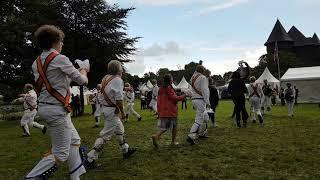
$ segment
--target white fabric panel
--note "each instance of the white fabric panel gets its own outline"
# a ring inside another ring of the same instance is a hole
[[[290,82],[293,85],[291,86],[295,86],[299,89],[298,100],[299,103],[320,103],[320,79],[316,79],[312,80],[292,80],[288,81],[288,80],[281,81],[281,85],[282,87],[286,87],[286,83]]]

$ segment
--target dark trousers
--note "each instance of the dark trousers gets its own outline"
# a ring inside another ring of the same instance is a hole
[[[93,115],[96,109],[96,108],[95,104],[91,104],[92,110],[92,115]]]
[[[187,108],[187,101],[185,100],[183,101],[182,102],[182,109],[184,109],[184,106],[186,110]]]
[[[283,98],[281,98],[281,103],[283,107],[285,104],[285,99]]]
[[[240,127],[241,127],[240,120],[241,122],[241,114],[242,116],[242,120],[244,125],[246,125],[248,117],[249,117],[247,112],[246,109],[245,102],[246,104],[245,100],[245,96],[243,95],[238,96],[232,97],[233,101],[235,105],[236,115],[237,126]]]
[[[215,118],[216,108],[215,106],[212,106],[212,109],[214,113],[210,113],[209,115],[210,119],[214,125],[215,122]]]

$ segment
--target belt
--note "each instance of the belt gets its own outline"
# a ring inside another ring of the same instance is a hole
[[[108,107],[117,107],[115,106],[107,105],[103,105],[103,106]]]
[[[43,104],[52,105],[61,105],[62,107],[62,104],[58,104],[46,102],[39,102],[39,104]]]
[[[192,98],[192,100],[204,100],[204,98]]]

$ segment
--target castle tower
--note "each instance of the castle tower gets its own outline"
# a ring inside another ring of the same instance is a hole
[[[277,42],[279,52],[280,51],[292,52],[293,44],[294,46],[294,41],[289,35],[284,28],[279,20],[277,20],[275,25],[268,39],[264,45],[267,47],[267,53],[269,54],[273,54],[275,47],[275,42]]]

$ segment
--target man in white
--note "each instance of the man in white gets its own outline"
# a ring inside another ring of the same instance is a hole
[[[152,93],[152,98],[150,102],[149,107],[151,107],[153,111],[157,114],[157,100],[159,88],[157,84],[157,80],[154,79],[151,81],[153,86]]]
[[[291,83],[287,83],[287,85],[286,83],[287,87],[284,91],[284,95],[288,108],[288,116],[291,117],[293,116],[293,110],[295,102],[295,89],[291,87]]]
[[[24,105],[24,114],[22,117],[21,121],[21,125],[23,132],[23,136],[26,137],[30,136],[29,126],[31,126],[42,130],[42,133],[45,134],[47,129],[44,125],[42,125],[36,122],[34,122],[34,119],[37,113],[37,95],[33,88],[33,85],[29,84],[25,84],[24,89],[25,94],[20,94],[18,99],[14,100],[14,102],[18,101],[20,102],[24,102],[23,107]]]
[[[90,67],[88,63],[81,66],[79,70],[77,70],[66,56],[60,54],[63,45],[64,33],[58,28],[52,25],[42,25],[35,33],[36,40],[43,51],[32,66],[33,73],[35,77],[36,83],[35,88],[38,94],[39,105],[38,107],[39,115],[46,120],[49,129],[52,146],[50,150],[28,174],[24,179],[47,179],[60,167],[63,162],[68,161],[70,178],[72,180],[76,180],[80,179],[80,176],[86,172],[80,154],[80,137],[71,120],[70,112],[72,111],[69,103],[70,97],[70,82],[73,81],[81,85],[86,85],[88,82],[87,73]]]
[[[265,110],[270,111],[271,111],[271,100],[272,90],[269,84],[268,83],[267,79],[265,79],[264,82],[264,84],[262,88],[264,96],[263,95],[262,102],[262,108],[261,106],[262,114],[266,113],[265,112]]]
[[[96,109],[94,114],[95,120],[95,126],[93,127],[99,127],[100,121],[100,117],[102,112],[102,108],[103,94],[101,92],[101,84],[98,84],[96,88],[98,92],[97,93],[94,99]]]
[[[195,139],[197,138],[198,133],[200,138],[201,137],[207,138],[207,120],[208,120],[205,115],[206,108],[210,106],[209,96],[210,96],[208,85],[208,80],[206,76],[204,76],[205,68],[201,65],[196,66],[196,70],[191,79],[191,88],[192,86],[191,97],[193,106],[196,110],[196,114],[195,121],[190,130],[190,132],[188,135],[187,142],[188,142],[192,145],[196,144],[195,143]]]
[[[142,118],[141,117],[134,109],[133,107],[134,105],[135,95],[134,90],[129,83],[125,83],[124,94],[124,99],[126,100],[127,104],[126,113],[126,117],[125,121],[128,121],[129,117],[129,115],[133,114],[134,115],[135,115],[139,122]]]
[[[261,108],[260,103],[261,105],[261,100],[263,97],[263,92],[261,87],[259,84],[255,83],[256,79],[253,75],[251,78],[250,76],[250,86],[248,86],[248,91],[249,97],[250,107],[252,118],[253,123],[256,123],[256,116],[257,114],[260,124],[263,124],[263,120],[262,115],[260,110]]]
[[[95,168],[95,162],[102,151],[105,144],[110,140],[113,135],[115,135],[118,142],[122,149],[123,157],[126,158],[130,157],[136,150],[135,148],[130,148],[125,139],[124,134],[124,127],[120,118],[125,120],[125,114],[123,108],[123,88],[124,90],[123,81],[121,78],[123,70],[120,62],[115,60],[111,60],[108,65],[108,75],[105,76],[102,81],[102,92],[104,96],[102,111],[105,117],[105,123],[103,128],[100,133],[100,137],[96,139],[92,150],[87,154],[88,158],[88,162],[87,167],[90,168]]]

